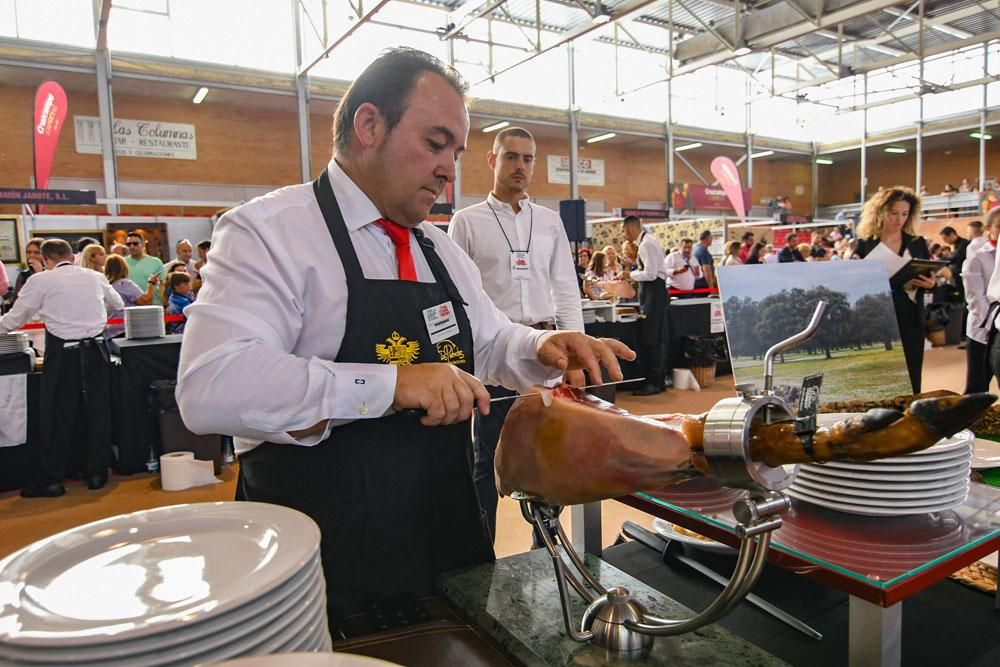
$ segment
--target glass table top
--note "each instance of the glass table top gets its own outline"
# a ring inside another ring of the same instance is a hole
[[[783,566],[809,574],[816,574],[835,587],[887,605],[901,595],[886,595],[898,588],[907,588],[911,594],[984,555],[1000,548],[1000,489],[972,482],[966,502],[950,510],[905,516],[879,517],[855,515],[827,509],[791,498],[792,509],[782,515],[783,525],[772,534],[772,560]],[[710,478],[699,478],[663,489],[618,500],[731,545],[739,542],[732,530],[736,523],[731,510],[733,503],[744,495],[745,491],[727,488]]]

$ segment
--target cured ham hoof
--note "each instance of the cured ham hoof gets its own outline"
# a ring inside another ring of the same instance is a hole
[[[926,428],[942,437],[949,437],[973,424],[997,399],[995,395],[988,393],[950,396],[939,398],[917,400],[910,405],[909,411],[913,416],[924,424]]]

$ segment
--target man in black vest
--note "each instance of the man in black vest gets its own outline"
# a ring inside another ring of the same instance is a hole
[[[36,275],[24,285],[18,300],[9,313],[0,319],[0,335],[18,329],[37,313],[46,325],[45,358],[40,402],[43,430],[34,483],[20,491],[23,497],[56,497],[66,493],[62,483],[70,463],[76,417],[80,414],[87,424],[87,440],[84,453],[84,473],[91,490],[101,489],[107,483],[111,433],[110,390],[110,366],[103,336],[108,313],[124,307],[122,299],[101,273],[74,265],[72,247],[62,239],[50,239],[41,244],[41,252],[46,270]]]
[[[446,184],[453,181],[470,126],[459,76],[427,53],[397,48],[377,58],[349,88],[334,117],[335,156],[315,182],[282,189],[224,214],[214,231],[211,262],[204,266],[205,287],[189,310],[179,372],[178,401],[184,421],[195,432],[234,433],[241,460],[238,498],[288,505],[306,513],[319,523],[330,620],[335,633],[372,603],[402,595],[425,596],[439,572],[493,558],[490,537],[477,501],[470,470],[472,413],[491,410],[483,381],[520,388],[555,379],[568,370],[585,369],[598,378],[603,364],[615,380],[622,377],[615,355],[631,360],[635,354],[616,341],[599,341],[578,332],[542,331],[511,323],[489,302],[474,264],[444,233],[424,221]]]

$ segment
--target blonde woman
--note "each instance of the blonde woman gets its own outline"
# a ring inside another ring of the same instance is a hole
[[[145,286],[145,291],[129,278],[129,272],[127,263],[124,258],[116,254],[107,255],[104,270],[104,274],[114,290],[121,296],[125,307],[150,305],[153,300],[153,295],[156,288],[156,281],[152,275]],[[124,333],[124,325],[108,325],[105,336],[112,338]],[[125,315],[123,310],[115,312],[110,316],[114,319],[121,318]]]
[[[724,257],[720,264],[722,266],[730,266],[743,264],[739,257],[741,249],[741,243],[738,241],[731,241],[726,245]]]
[[[96,244],[92,244],[85,247],[81,253],[79,262],[80,266],[93,270],[100,273],[104,273],[107,254],[105,250],[102,246]]]
[[[906,260],[913,258],[927,259],[930,253],[925,238],[915,235],[914,224],[921,211],[921,200],[914,190],[901,186],[880,190],[865,203],[857,230],[856,256],[864,258],[880,245]],[[901,284],[890,279],[893,303],[913,393],[920,393],[925,330],[923,299],[924,290],[933,289],[935,282],[933,276],[922,276]]]
[[[605,271],[616,275],[621,272],[622,268],[618,259],[618,253],[615,247],[607,244],[601,251],[605,257]]]

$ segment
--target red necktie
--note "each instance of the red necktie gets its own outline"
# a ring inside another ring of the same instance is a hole
[[[410,230],[384,218],[374,222],[386,232],[394,244],[398,266],[399,280],[417,281],[416,271],[411,252],[410,243]]]

